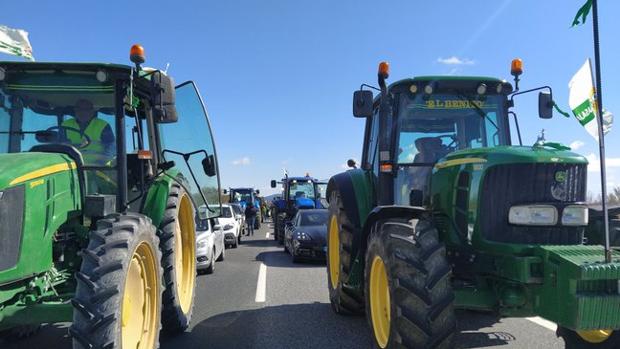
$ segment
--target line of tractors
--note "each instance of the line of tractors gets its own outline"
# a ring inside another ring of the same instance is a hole
[[[512,109],[519,94],[539,92],[539,117],[551,119],[554,103],[549,86],[522,91],[517,87],[523,64],[515,59],[511,68],[516,85],[497,78],[422,76],[387,84],[389,65],[380,63],[377,88],[364,84],[353,96],[353,114],[366,122],[360,165],[322,182],[308,175],[271,181],[272,189],[282,185],[282,197],[273,202],[274,239],[282,243],[284,223],[300,209],[328,207],[327,283],[331,307],[338,314],[366,314],[377,348],[447,348],[455,346],[457,328],[455,308],[489,312],[501,317],[541,316],[558,324],[557,335],[563,338],[568,348],[620,348],[620,253],[613,251],[611,264],[604,261],[599,216],[585,204],[587,160],[561,144],[546,141],[543,134],[534,145],[522,145],[517,115]],[[206,110],[194,82],[175,85],[171,77],[159,70],[144,67],[144,50],[136,44],[129,53],[133,66],[108,64],[0,62],[0,330],[15,336],[29,335],[42,323],[73,322],[69,331],[75,348],[158,348],[160,330],[172,334],[187,330],[192,317],[196,279],[195,221],[219,217],[221,191],[216,149]],[[230,202],[262,204],[254,188],[231,188]],[[618,212],[613,212],[612,229],[619,229]],[[84,119],[94,130],[78,128]]]

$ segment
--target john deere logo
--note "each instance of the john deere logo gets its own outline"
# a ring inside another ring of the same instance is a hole
[[[566,172],[564,171],[559,171],[555,173],[555,181],[561,183],[565,182],[566,178]]]

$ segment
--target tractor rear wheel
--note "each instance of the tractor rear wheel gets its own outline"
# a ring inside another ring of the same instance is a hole
[[[163,305],[162,320],[163,330],[169,333],[177,333],[182,332],[189,326],[193,311],[195,291],[196,269],[196,253],[195,248],[196,234],[194,220],[194,209],[189,194],[177,183],[173,183],[168,196],[165,212],[159,228],[160,240],[160,248],[163,254],[162,265],[164,272],[164,282],[166,287],[163,296]]]
[[[565,343],[565,349],[607,349],[620,348],[620,332],[609,330],[574,331],[563,327],[558,327],[556,334],[558,337],[562,337]]]
[[[330,202],[327,241],[327,259],[326,257],[328,285],[330,302],[333,310],[339,314],[363,314],[364,305],[363,300],[350,290],[344,286],[344,282],[348,279],[351,265],[351,255],[353,238],[353,234],[351,230],[352,224],[346,215],[339,191],[334,191],[331,195]]]
[[[150,219],[142,215],[134,213],[114,214],[97,221],[97,230],[91,232],[88,247],[83,251],[80,271],[75,274],[78,281],[76,294],[72,302],[74,308],[73,323],[69,331],[73,338],[73,348],[128,348],[153,349],[159,346],[162,286],[161,254],[159,250],[159,240]]]
[[[457,328],[453,304],[454,296],[450,279],[451,269],[445,256],[445,249],[439,240],[437,230],[426,220],[394,220],[382,221],[376,225],[370,235],[365,260],[365,303],[368,322],[372,330],[376,346],[380,348],[453,348]]]

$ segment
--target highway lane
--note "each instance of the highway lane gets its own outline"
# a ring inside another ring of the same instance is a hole
[[[192,326],[185,334],[173,337],[162,337],[161,349],[220,348],[373,348],[370,330],[364,317],[341,316],[334,314],[330,307],[327,292],[327,279],[324,263],[293,264],[289,256],[271,239],[265,238],[269,228],[265,225],[253,238],[245,238],[239,248],[226,250],[225,261],[217,263],[214,274],[197,276],[197,293]],[[469,312],[458,312],[458,319],[461,332],[457,338],[457,348],[564,348],[562,341],[556,338],[554,331],[526,319],[501,319],[498,323],[493,316]],[[67,324],[46,325],[36,336],[22,341],[7,343],[0,342],[0,348],[51,348],[70,348],[70,339],[66,336]],[[264,285],[264,297],[257,297],[257,285]],[[264,283],[258,281],[261,268],[264,276]]]

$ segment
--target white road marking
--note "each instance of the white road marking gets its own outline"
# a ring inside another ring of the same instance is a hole
[[[548,329],[552,331],[556,331],[557,330],[557,326],[558,325],[553,322],[544,319],[540,317],[527,317],[526,319],[536,324]]]
[[[261,262],[258,275],[256,292],[255,301],[256,302],[260,303],[265,302],[266,296],[266,273],[267,269],[266,265]]]
[[[270,234],[268,231],[266,234],[266,238],[269,239],[270,235]]]

